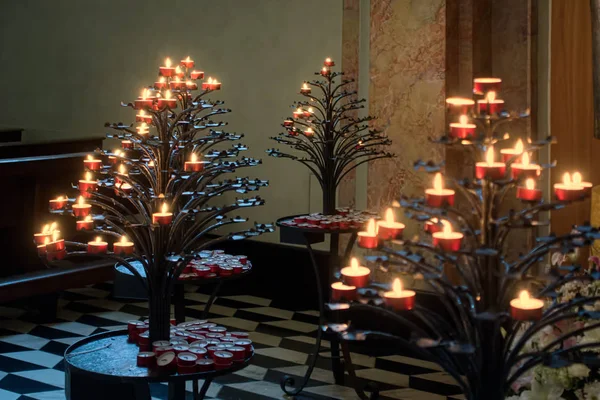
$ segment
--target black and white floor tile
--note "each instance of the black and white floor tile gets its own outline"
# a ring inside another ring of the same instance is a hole
[[[36,324],[23,309],[0,305],[0,400],[64,400],[63,353],[69,345],[88,335],[115,329],[123,329],[127,321],[147,315],[146,303],[139,301],[119,301],[111,298],[111,284],[104,284],[65,292],[60,301],[58,320],[54,323]],[[252,365],[231,375],[220,378],[213,383],[208,393],[208,398],[228,400],[251,400],[288,399],[280,389],[279,382],[283,375],[303,376],[317,329],[315,311],[292,311],[281,308],[269,299],[243,295],[219,297],[210,311],[210,320],[227,327],[250,331],[256,350]],[[451,378],[436,365],[425,361],[396,355],[373,357],[364,354],[352,353],[361,385],[371,380],[379,385],[382,399],[431,400],[462,399],[460,391]],[[358,399],[351,387],[334,385],[327,352],[323,352],[304,392],[295,399]],[[200,318],[205,302],[209,299],[207,295],[191,291],[186,294],[186,315],[191,318]],[[152,388],[153,399],[165,399],[167,394],[167,386],[155,383]]]

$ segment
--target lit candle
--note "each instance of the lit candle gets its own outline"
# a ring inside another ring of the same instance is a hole
[[[523,321],[541,320],[544,303],[542,300],[531,298],[529,292],[525,290],[520,292],[519,297],[510,301],[511,312],[511,316],[514,320]]]
[[[133,149],[133,142],[130,140],[122,140],[121,143],[122,148],[125,149]]]
[[[468,117],[465,115],[461,115],[458,123],[450,123],[450,137],[453,138],[463,139],[467,139],[475,137],[475,133],[476,125],[474,124],[468,123]]]
[[[91,155],[87,155],[87,157],[84,161],[84,166],[93,171],[100,170],[102,166],[102,162],[100,159],[96,159]]]
[[[304,135],[309,138],[314,136],[314,130],[310,127],[309,127],[304,131]]]
[[[195,70],[190,73],[191,80],[192,79],[194,80],[199,79],[203,79],[204,77],[204,72],[202,71],[197,71]]]
[[[121,150],[117,149],[113,151],[113,154],[108,156],[109,163],[114,165],[118,162],[118,158],[121,153]]]
[[[148,124],[152,123],[152,115],[147,114],[145,111],[146,110],[141,109],[137,115],[136,113],[136,122],[143,122]]]
[[[191,57],[187,56],[186,59],[182,60],[181,60],[180,64],[184,67],[190,69],[188,68],[193,68],[195,65],[194,61],[189,58]]]
[[[491,91],[487,93],[486,98],[482,100],[478,100],[478,110],[480,114],[486,114],[490,115],[495,114],[502,110],[504,106],[504,100],[498,99],[496,97],[496,92]]]
[[[403,290],[402,285],[400,279],[396,278],[393,283],[392,290],[384,293],[384,298],[385,304],[395,310],[395,311],[410,310],[414,307],[415,298],[416,294],[415,291],[409,290]]]
[[[128,255],[133,254],[134,248],[134,243],[129,241],[128,241],[127,237],[123,236],[122,236],[120,241],[118,242],[113,243],[113,252],[118,255]]]
[[[115,189],[114,191],[116,195],[120,194],[119,190],[125,194],[126,195],[130,193],[132,189],[132,187],[129,183],[125,182],[121,182],[119,183],[115,183]]]
[[[495,180],[504,178],[506,168],[506,164],[502,162],[494,162],[494,150],[491,145],[486,154],[486,162],[476,162],[476,179],[482,179],[486,178],[491,180]]]
[[[460,250],[462,240],[464,236],[461,232],[453,232],[451,224],[447,221],[443,220],[441,222],[443,226],[442,231],[436,232],[432,234],[433,240],[433,247],[439,247],[445,251],[456,251]]]
[[[170,58],[166,58],[165,61],[165,65],[160,67],[159,70],[159,74],[162,76],[166,77],[170,77],[174,74],[175,70],[171,65],[172,64]]]
[[[78,185],[79,190],[82,196],[89,198],[91,197],[91,193],[92,191],[96,191],[98,186],[98,182],[96,180],[92,180],[92,178],[91,173],[87,172],[86,171],[85,177],[83,180],[79,180]]]
[[[175,76],[179,78],[181,78],[185,75],[180,66],[179,65],[175,67]]]
[[[592,183],[583,181],[582,174],[578,172],[574,172],[572,176],[573,183],[576,185],[580,185],[584,187],[586,195],[591,193]]]
[[[77,203],[72,205],[72,210],[75,217],[85,217],[89,215],[91,210],[91,205],[84,202],[84,197],[80,196]]]
[[[513,179],[526,178],[537,178],[541,173],[541,167],[536,164],[530,164],[529,155],[526,151],[522,156],[522,163],[512,163],[511,166],[512,175]]]
[[[159,213],[153,213],[152,216],[152,222],[155,224],[163,225],[167,225],[171,223],[173,215],[173,213],[169,212],[168,211],[166,202],[162,204],[161,212]]]
[[[198,161],[195,153],[192,153],[190,157],[190,161],[186,161],[184,164],[184,171],[191,172],[199,172],[203,170],[204,165],[204,161]]]
[[[47,249],[47,245],[50,241],[51,240],[47,237],[46,236],[43,243],[39,245],[37,245],[37,252],[38,256],[42,256],[46,255]]]
[[[455,97],[451,97],[446,99],[446,104],[449,112],[453,114],[458,114],[460,115],[469,114],[471,110],[475,103],[475,101],[471,99],[467,98]]]
[[[146,89],[143,89],[141,96],[137,99],[135,100],[134,104],[134,108],[137,110],[142,109],[148,107],[152,107],[153,101],[153,99],[148,97],[150,97],[149,91],[146,87]]]
[[[180,80],[179,76],[178,76],[168,84],[172,90],[181,90],[186,88],[186,82]]]
[[[49,200],[49,208],[52,210],[60,210],[64,208],[68,199],[64,196],[59,196],[55,199],[53,199]]]
[[[289,119],[284,120],[283,125],[285,127],[292,127],[294,125],[294,121],[293,120],[288,118]]]
[[[55,252],[63,250],[65,250],[65,243],[64,239],[59,238],[60,234],[60,232],[55,230],[52,234],[52,238],[50,242],[46,244],[46,248],[47,252]]]
[[[563,175],[563,182],[554,184],[554,191],[556,196],[559,201],[571,201],[575,200],[580,199],[585,196],[586,188],[580,184],[576,184],[571,180],[571,176],[568,172]]]
[[[149,133],[149,127],[147,123],[146,122],[142,122],[139,126],[136,127],[137,133],[140,135],[145,135]]]
[[[293,117],[297,119],[302,118],[304,118],[304,112],[299,106],[293,113]]]
[[[342,282],[335,282],[331,284],[331,297],[332,301],[338,301],[345,300],[350,301],[356,299],[356,286],[350,286],[346,285]]]
[[[433,183],[433,188],[425,189],[426,199],[426,204],[431,207],[442,207],[447,205],[452,206],[454,205],[455,191],[451,189],[447,189],[443,188],[443,181],[441,173],[437,172],[435,175]]]
[[[436,232],[440,232],[442,230],[442,226],[438,218],[434,217],[430,220],[425,222],[424,227],[425,232],[432,234]]]
[[[34,234],[34,241],[36,245],[41,245],[45,243],[46,239],[49,241],[52,236],[52,231],[49,224],[45,224],[47,225],[44,225],[41,232],[37,233]]]
[[[491,91],[499,92],[500,90],[502,80],[499,78],[475,78],[473,81],[473,93],[482,95]]]
[[[164,76],[161,76],[158,81],[157,80],[154,84],[154,88],[159,90],[164,88],[167,86],[166,79]]]
[[[303,94],[309,94],[311,93],[311,89],[308,85],[307,83],[303,83],[302,88],[301,86],[300,93]]]
[[[364,266],[360,266],[357,259],[353,257],[351,260],[350,266],[345,267],[341,269],[341,273],[343,281],[346,285],[353,286],[357,288],[361,288],[367,285],[369,280],[370,269]]]
[[[367,231],[362,231],[357,233],[358,242],[358,246],[363,248],[372,249],[378,247],[378,240],[375,223],[375,219],[370,219],[367,226]]]
[[[118,170],[118,174],[115,176],[114,181],[115,179],[115,184],[120,183],[123,181],[122,177],[124,177],[128,176],[126,168],[124,164],[120,164]]]
[[[213,78],[209,77],[207,81],[202,83],[202,90],[220,90],[222,84],[215,79],[213,81]]]
[[[335,65],[335,63],[331,58],[327,57],[324,62],[324,65],[328,67],[336,66]]]
[[[186,81],[185,85],[188,90],[194,90],[198,89],[198,87],[197,83],[196,83],[191,80],[187,80],[189,81]]]
[[[330,69],[328,67],[324,66],[321,70],[320,74],[323,76],[328,76],[330,73]]]
[[[501,149],[500,151],[502,156],[503,162],[507,162],[512,159],[513,162],[521,162],[521,156],[524,151],[524,146],[522,140],[518,139],[516,143],[514,148]]]
[[[167,90],[164,97],[159,98],[158,103],[158,108],[161,109],[168,108],[172,109],[177,108],[177,102],[176,98],[172,98],[172,94],[170,90]]]
[[[101,237],[96,237],[94,241],[91,241],[87,243],[87,253],[90,254],[97,254],[106,253],[108,248],[108,243],[101,240]]]
[[[385,221],[379,221],[377,224],[377,234],[379,238],[383,240],[393,240],[399,238],[402,234],[405,227],[404,223],[396,222],[395,223],[393,210],[390,208],[386,209]]]
[[[308,118],[312,116],[314,113],[314,111],[312,107],[308,107],[305,111],[304,109],[304,117]]]
[[[539,201],[542,197],[542,191],[535,188],[535,180],[530,178],[525,181],[525,187],[521,186],[517,188],[517,198],[526,201]]]
[[[86,231],[93,230],[94,226],[93,220],[91,215],[87,215],[83,220],[76,221],[76,230],[79,231]]]

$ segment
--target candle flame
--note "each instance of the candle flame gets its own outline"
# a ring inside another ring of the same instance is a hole
[[[87,155],[87,160],[89,161],[93,161],[93,159],[92,155]]]
[[[494,91],[490,91],[489,93],[488,91],[486,98],[488,103],[491,103],[495,101],[496,97],[496,92]]]
[[[166,82],[166,78],[164,77],[160,77],[159,80],[160,83],[164,83]]]
[[[162,204],[161,212],[163,213],[167,213],[167,204],[165,203]]]
[[[185,60],[185,61],[189,63],[190,62],[191,62],[190,56],[187,56]]]
[[[392,208],[388,208],[386,211],[386,222],[390,224],[394,223],[395,222],[394,215]]]
[[[325,62],[330,63],[331,62],[331,58],[327,57],[325,60]]]
[[[488,165],[492,165],[494,162],[494,151],[493,146],[491,146],[486,153],[486,161]]]
[[[328,68],[327,67],[323,67],[322,70],[323,73],[327,73],[328,72]]]
[[[368,236],[374,236],[377,234],[376,229],[375,220],[372,218],[370,218],[367,227],[367,232]]]
[[[53,231],[57,230],[57,224],[56,222],[52,222],[49,228],[50,233],[51,232],[55,232]]]
[[[171,61],[171,59],[167,57],[165,60],[165,67],[170,68],[172,64]]]
[[[303,83],[302,88],[304,90],[308,90],[310,89],[308,85],[306,84],[308,83]]]
[[[58,231],[54,231],[52,234],[52,241],[57,241],[58,239],[59,233]]]
[[[563,184],[567,185],[571,185],[572,184],[571,177],[570,173],[567,172],[563,174]]]
[[[176,66],[175,71],[175,73],[179,75],[180,74],[182,73],[181,68],[178,66]]]
[[[528,178],[530,179],[527,179],[525,184],[527,189],[530,190],[536,189],[535,188],[535,183],[534,179]]]
[[[98,243],[102,241],[100,236],[98,236],[95,238],[95,242]]]
[[[56,201],[62,201],[64,200],[64,196],[60,195],[62,196],[58,196],[56,199]]]
[[[85,180],[88,181],[92,180],[91,179],[91,174],[90,172],[86,172],[85,176]]]
[[[524,166],[528,166],[530,164],[530,160],[529,156],[527,152],[524,152],[522,156],[522,165]]]
[[[433,187],[436,191],[441,191],[443,188],[443,182],[441,173],[437,172],[439,173],[436,173],[434,178]]]
[[[44,240],[44,245],[47,245],[50,241],[51,240],[47,237],[45,237]]]
[[[119,156],[121,152],[121,150],[117,149],[118,150],[114,150],[113,153],[115,156]]]
[[[402,284],[399,278],[396,278],[393,283],[393,290],[394,294],[399,295],[402,293]]]
[[[189,79],[186,83],[187,86],[192,86],[193,84],[194,83],[190,80]]]
[[[127,242],[127,238],[126,236],[122,236],[120,242],[124,244]]]
[[[519,140],[516,143],[515,148],[514,148],[516,153],[519,154],[523,153],[524,149],[524,147],[523,143],[521,139],[517,139]]]
[[[313,129],[310,127],[305,130],[305,135],[310,136],[312,136],[314,133]]]
[[[530,300],[530,295],[528,291],[526,290],[520,291],[519,298],[521,302],[526,302]]]
[[[191,162],[194,163],[197,161],[197,157],[195,153],[192,153],[190,159]]]
[[[119,173],[123,175],[127,174],[126,173],[126,170],[124,165],[122,164],[120,164],[119,169]]]
[[[448,234],[452,233],[452,226],[449,222],[445,220],[441,220],[441,222],[443,226],[443,232],[444,234]]]
[[[84,198],[83,196],[79,196],[78,201],[78,205],[82,206],[82,205],[86,204],[84,202]]]
[[[211,77],[209,77],[207,81],[208,84],[213,84],[213,78]]]
[[[467,124],[468,120],[468,117],[465,115],[461,115],[459,118],[459,123],[462,124]]]
[[[47,225],[44,225],[42,229],[42,233],[49,233],[50,229],[50,225],[49,224],[45,224]]]
[[[143,88],[142,95],[142,99],[144,99],[145,100],[148,96],[149,98],[149,91],[146,87],[144,90]]]
[[[572,178],[573,184],[578,185],[580,185],[582,182],[582,177],[581,173],[577,172],[575,172],[574,174],[573,172]]]
[[[357,258],[353,257],[351,260],[350,265],[352,270],[356,272],[358,270],[359,264]]]
[[[300,107],[296,109],[296,113],[303,113],[302,109]]]
[[[165,99],[171,99],[171,97],[172,95],[170,90],[166,90],[165,93]]]
[[[142,111],[141,109],[138,115],[141,116],[145,116],[145,112],[142,108]]]
[[[176,76],[175,78],[175,82],[177,83],[181,83],[180,82],[179,76]]]
[[[85,222],[90,222],[92,221],[92,217],[91,215],[87,215],[84,219]]]
[[[314,114],[314,111],[312,107],[309,107],[307,110],[308,112],[312,114],[313,112]]]
[[[154,165],[154,161],[151,160],[148,164],[149,167],[154,167],[155,163]]]

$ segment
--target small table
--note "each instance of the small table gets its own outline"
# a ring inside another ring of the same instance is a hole
[[[214,378],[224,375],[230,374],[247,366],[251,359],[252,355],[241,362],[235,363],[227,369],[187,374],[165,374],[154,368],[137,367],[137,355],[139,351],[137,344],[128,342],[127,330],[120,330],[92,335],[70,346],[65,353],[65,391],[67,400],[93,400],[98,399],[121,400],[151,400],[149,383],[156,382],[169,382],[169,400],[180,400],[186,381],[193,381],[193,400],[202,400]],[[202,387],[198,391],[199,380],[204,380]]]

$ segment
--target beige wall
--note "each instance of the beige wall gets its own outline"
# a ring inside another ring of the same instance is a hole
[[[0,40],[2,71],[0,75],[0,125],[26,128],[26,141],[105,135],[103,124],[107,121],[131,121],[133,111],[119,107],[120,100],[132,100],[143,86],[154,81],[157,67],[167,55],[177,58],[191,54],[201,69],[223,81],[223,89],[218,95],[234,112],[227,117],[230,130],[247,133],[244,143],[250,146],[249,155],[263,158],[265,165],[251,170],[241,171],[239,175],[266,178],[272,185],[260,194],[268,199],[268,206],[250,212],[252,219],[267,221],[289,214],[309,211],[309,202],[316,208],[320,202],[316,186],[309,190],[309,173],[292,161],[267,158],[264,151],[276,143],[267,138],[278,134],[280,121],[291,112],[289,105],[299,97],[295,95],[303,79],[312,79],[326,55],[340,60],[342,0],[168,0],[125,1],[121,0],[86,1],[78,0],[20,0],[5,3],[0,17]],[[276,240],[278,235],[271,235],[270,240]]]

